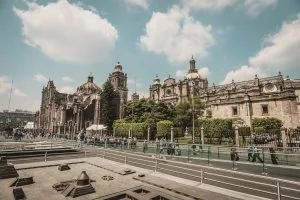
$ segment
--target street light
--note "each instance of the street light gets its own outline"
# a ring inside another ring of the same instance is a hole
[[[195,83],[193,81],[192,84],[192,141],[194,145],[195,141],[195,117],[194,102],[194,87]]]

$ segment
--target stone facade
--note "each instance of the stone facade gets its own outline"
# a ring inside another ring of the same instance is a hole
[[[300,126],[300,79],[293,80],[288,77],[284,78],[280,72],[277,76],[262,78],[255,76],[253,80],[238,82],[233,81],[229,84],[208,86],[208,82],[206,78],[202,78],[195,66],[195,59],[191,58],[189,71],[183,80],[176,81],[175,79],[170,77],[164,80],[162,84],[160,83],[160,79],[156,76],[153,83],[150,87],[150,99],[157,101],[164,101],[174,104],[178,104],[183,101],[186,101],[194,97],[200,98],[208,107],[204,115],[212,114],[212,117],[221,118],[233,118],[235,125],[246,125],[251,126],[251,120],[254,118],[275,117],[282,120],[284,124],[284,127],[293,128]]]
[[[94,83],[94,77],[89,74],[87,82],[78,87],[76,91],[72,94],[67,94],[58,92],[52,80],[49,80],[47,86],[42,89],[42,94],[40,111],[37,112],[35,120],[36,128],[42,132],[51,133],[75,133],[93,124],[99,124],[102,122],[100,113],[101,109],[101,88]],[[113,73],[109,74],[108,81],[110,81],[118,95],[115,100],[116,109],[117,116],[122,117],[122,106],[127,100],[127,75],[122,72],[122,67],[119,62],[115,67]]]

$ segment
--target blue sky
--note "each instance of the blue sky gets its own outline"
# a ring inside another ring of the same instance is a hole
[[[277,75],[280,70],[284,76],[288,75],[292,78],[300,78],[300,0],[173,0],[166,1],[158,0],[15,0],[0,0],[0,110],[7,109],[12,80],[12,98],[9,110],[24,109],[35,111],[39,109],[42,87],[47,84],[48,79],[54,80],[57,89],[62,92],[73,93],[77,87],[85,82],[90,72],[94,75],[94,81],[101,87],[118,61],[123,65],[123,69],[128,75],[129,95],[134,91],[134,80],[136,80],[137,91],[142,96],[148,97],[149,86],[157,73],[162,80],[170,75],[178,80],[183,78],[186,73],[189,59],[193,55],[197,62],[197,67],[201,75],[208,78],[209,84],[225,84],[233,80],[238,81],[253,79],[256,73],[260,77]]]

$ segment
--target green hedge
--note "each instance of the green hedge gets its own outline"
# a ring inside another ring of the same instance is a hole
[[[230,119],[210,118],[206,118],[204,119],[200,119],[199,121],[200,127],[203,126],[204,130],[204,135],[208,140],[208,142],[213,143],[211,142],[215,139],[217,139],[217,141],[220,145],[222,142],[223,138],[233,138],[234,136],[234,132],[232,126],[232,120]]]
[[[157,122],[157,132],[156,137],[163,137],[170,138],[171,127],[173,126],[173,122],[168,120],[165,120]]]
[[[269,117],[265,118],[254,118],[252,121],[252,125],[253,131],[259,133],[263,132],[267,132],[280,131],[281,127],[283,126],[283,122],[279,119],[272,117]]]
[[[130,123],[126,122],[123,120],[115,120],[113,126],[115,130],[115,135],[117,136],[128,137],[129,131],[131,129],[132,129],[133,137],[135,137],[140,138],[145,137],[146,131],[147,131],[147,127],[146,123]]]

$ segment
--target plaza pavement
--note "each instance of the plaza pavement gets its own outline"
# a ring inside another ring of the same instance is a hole
[[[71,170],[77,168],[81,169],[72,173],[69,171],[66,179],[76,178],[79,174],[79,170],[87,170],[88,174],[93,179],[96,174],[99,175],[104,173],[114,176],[119,176],[114,173],[104,170],[103,172],[103,167],[112,170],[118,170],[125,167],[135,170],[136,174],[127,175],[125,179],[118,183],[114,182],[115,185],[105,186],[96,184],[98,180],[94,183],[96,191],[99,190],[108,190],[100,194],[116,192],[118,187],[128,188],[134,186],[141,185],[143,182],[137,182],[132,180],[133,177],[137,177],[137,175],[142,173],[146,175],[145,178],[146,182],[153,183],[191,194],[201,199],[214,200],[228,200],[230,199],[235,200],[240,199],[251,200],[255,199],[260,200],[267,199],[260,197],[242,193],[217,187],[194,181],[181,178],[154,171],[141,168],[130,165],[126,165],[97,157],[92,157],[90,158],[86,158],[62,160],[45,162],[41,162],[18,164],[14,166],[18,171],[18,173],[29,176],[37,172],[34,176],[35,183],[30,186],[23,186],[25,193],[29,194],[30,199],[43,199],[46,195],[48,199],[64,199],[62,195],[56,192],[50,191],[49,188],[58,178],[53,176],[53,172],[58,174],[62,172],[57,171],[57,166],[60,164],[70,164]],[[11,180],[7,179],[5,180],[0,180],[1,187],[2,187],[1,191],[6,191],[1,193],[0,199],[4,199],[5,195],[12,195],[12,188],[10,188],[3,190]],[[49,185],[43,182],[40,189],[37,183],[42,180],[41,177],[44,179],[49,179]],[[90,199],[100,195],[97,192],[97,195],[91,195],[76,199]],[[30,189],[31,186],[38,191],[36,193]],[[95,168],[95,166],[99,166],[100,168]],[[48,195],[54,195],[53,198]],[[77,165],[82,167],[74,167]],[[99,170],[102,172],[99,174]],[[167,190],[161,190],[165,192]]]

